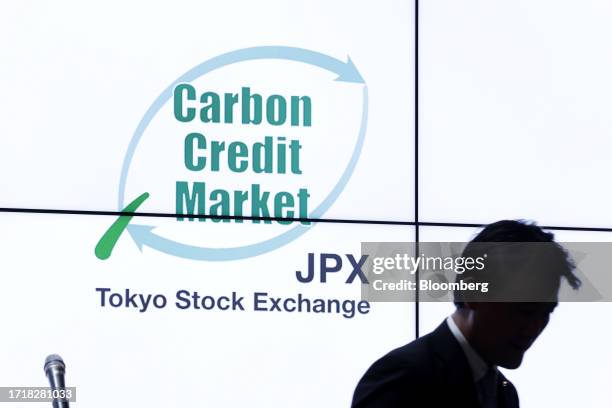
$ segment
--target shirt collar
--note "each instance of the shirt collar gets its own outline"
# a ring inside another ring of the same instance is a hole
[[[448,316],[446,320],[448,326],[451,332],[462,348],[470,366],[473,376],[474,381],[476,382],[483,378],[489,369],[489,366],[471,346],[459,328],[453,320],[452,316]],[[492,368],[497,369],[494,365]]]

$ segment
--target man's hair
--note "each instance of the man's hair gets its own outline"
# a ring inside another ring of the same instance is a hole
[[[546,278],[555,278],[559,280],[563,275],[571,287],[575,289],[579,287],[581,283],[580,279],[574,274],[575,264],[564,249],[554,241],[554,234],[544,231],[533,222],[522,220],[501,220],[488,225],[470,241],[464,250],[462,256],[481,256],[486,244],[474,244],[478,243],[519,243],[526,242],[547,243],[546,264],[552,265],[549,269],[553,275]],[[495,261],[502,265],[505,261],[504,254],[498,252],[498,255],[490,254],[487,262]],[[459,290],[454,292],[454,302],[457,308],[464,307]],[[464,273],[463,278],[468,277],[469,273]],[[513,244],[499,244],[507,247]],[[493,255],[498,259],[491,259]]]

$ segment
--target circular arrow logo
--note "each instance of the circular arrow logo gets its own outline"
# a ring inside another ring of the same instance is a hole
[[[361,87],[360,117],[355,144],[337,181],[314,209],[301,214],[300,218],[320,219],[339,197],[351,177],[360,156],[365,136],[368,116],[368,93],[366,84],[350,57],[345,62],[324,54],[301,48],[278,46],[263,46],[236,50],[210,59],[194,67],[172,82],[153,102],[139,123],[128,146],[122,166],[119,184],[118,207],[121,212],[133,213],[150,197],[149,193],[142,193],[129,204],[125,204],[126,186],[134,164],[134,157],[142,142],[143,136],[156,120],[160,111],[174,99],[174,117],[181,122],[192,121],[196,116],[197,108],[182,106],[194,100],[195,88],[188,84],[214,73],[240,63],[255,61],[290,61],[318,68],[334,74],[334,81]],[[259,174],[275,172],[284,176],[288,173],[295,177],[302,177],[300,155],[303,150],[299,140],[285,141],[285,136],[277,138],[276,168],[272,167],[272,137],[268,136],[260,142],[253,143],[250,151],[243,142],[209,141],[202,133],[192,132],[185,137],[183,154],[185,167],[192,171],[221,172],[219,163],[220,151],[229,154],[229,168],[235,172],[245,172],[247,167],[247,156],[253,156],[252,171],[257,178]],[[214,247],[189,244],[161,236],[154,231],[155,226],[131,224],[132,216],[122,214],[101,238],[94,252],[99,259],[108,259],[121,233],[127,229],[139,248],[146,246],[171,255],[195,260],[222,261],[246,258],[272,251],[292,241],[309,230],[308,222],[284,228],[281,233],[258,242],[232,247]],[[268,128],[288,123],[295,127],[311,125],[311,98],[307,96],[283,98],[279,95],[272,95],[264,102],[261,95],[255,94],[247,87],[242,87],[242,93],[224,93],[224,101],[220,95],[210,91],[201,94],[199,101],[203,106],[200,110],[200,121],[210,126],[220,122],[231,123],[240,120],[252,128],[266,120]],[[176,192],[177,214],[180,206],[186,207],[185,218],[198,212],[197,198],[203,201],[205,186],[203,182],[177,182]],[[287,203],[298,202],[306,209],[307,199],[311,194],[303,187],[295,197],[286,192],[276,194],[274,202],[284,204],[286,214]],[[212,192],[219,199],[207,215],[229,215],[223,200],[225,190],[219,189]],[[260,184],[253,184],[251,190],[240,193],[252,200],[266,198],[275,192],[260,192]],[[197,155],[198,149],[208,155],[216,152],[216,156]],[[243,109],[238,115],[234,114],[235,105]],[[257,149],[266,152],[256,159]],[[267,209],[257,207],[265,217]],[[253,213],[256,208],[254,203],[251,207]],[[152,188],[144,187],[150,193]],[[176,220],[184,222],[184,217]]]

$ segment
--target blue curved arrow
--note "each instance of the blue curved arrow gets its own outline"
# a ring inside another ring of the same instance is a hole
[[[278,248],[295,239],[307,231],[312,226],[306,226],[300,224],[288,231],[271,239],[254,244],[233,248],[208,248],[193,246],[170,240],[153,233],[154,226],[142,225],[129,225],[128,228],[129,233],[136,242],[141,251],[145,245],[170,255],[195,260],[218,261],[226,261],[246,258],[268,252]]]
[[[202,63],[192,68],[169,85],[157,98],[149,108],[139,123],[129,144],[122,167],[119,184],[118,207],[119,212],[124,208],[124,198],[126,181],[130,165],[139,142],[144,132],[157,113],[172,96],[174,88],[177,84],[192,81],[205,74],[227,65],[250,60],[269,59],[279,59],[295,61],[316,66],[335,73],[339,76],[334,80],[347,82],[364,83],[363,79],[350,58],[345,62],[321,53],[301,48],[282,46],[262,46],[242,49],[217,56]]]
[[[172,255],[195,260],[222,261],[248,258],[274,250],[294,240],[313,227],[299,224],[289,230],[273,238],[255,244],[238,247],[220,248],[206,248],[193,246],[180,243],[167,239],[153,233],[154,226],[132,225],[127,226],[128,231],[138,246],[142,251],[142,246],[146,245],[159,251]],[[349,180],[355,168],[361,153],[367,127],[368,111],[368,93],[367,86],[363,87],[363,99],[361,123],[358,139],[349,162],[338,182],[325,200],[309,214],[311,218],[320,218],[330,207],[340,194]]]

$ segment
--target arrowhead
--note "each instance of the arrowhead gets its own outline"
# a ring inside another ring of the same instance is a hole
[[[129,233],[141,252],[144,244],[145,244],[149,235],[151,235],[151,231],[155,228],[154,226],[142,225],[131,224],[126,227]]]
[[[339,76],[334,80],[338,81],[357,83],[365,83],[364,79],[363,79],[350,57],[348,57],[347,61],[344,65],[343,69]]]

